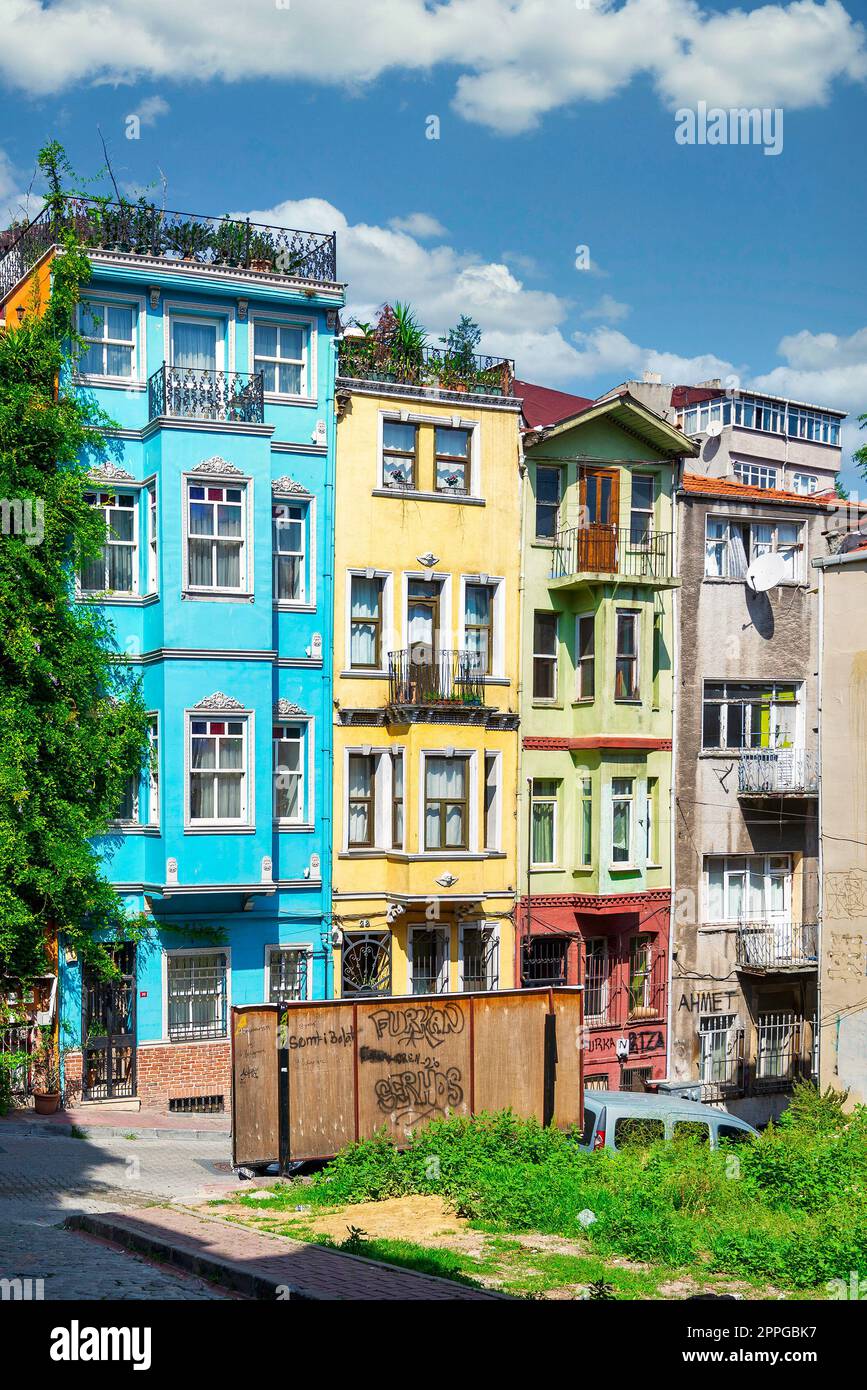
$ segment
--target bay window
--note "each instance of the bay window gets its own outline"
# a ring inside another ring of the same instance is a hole
[[[558,614],[537,611],[534,615],[533,642],[533,699],[551,701],[556,699],[558,682]]]
[[[785,919],[791,911],[791,861],[789,856],[767,854],[740,856],[709,856],[705,859],[706,913],[708,922],[772,922],[776,919]]]
[[[576,638],[577,700],[590,701],[595,698],[595,613],[590,613],[576,617]]]
[[[469,759],[467,755],[440,756],[428,754],[425,758],[425,787],[424,842],[425,850],[464,850],[468,848],[469,823]]]
[[[613,778],[612,783],[612,863],[617,864],[629,864],[632,859],[632,845],[634,790],[634,778]]]
[[[248,719],[192,718],[189,722],[189,793],[188,814],[191,825],[239,824],[245,821],[247,814],[247,747]]]
[[[614,699],[623,701],[638,700],[639,693],[639,612],[618,609],[616,616],[616,646]]]

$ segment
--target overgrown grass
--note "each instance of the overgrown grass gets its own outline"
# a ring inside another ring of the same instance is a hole
[[[674,1269],[699,1266],[703,1271],[799,1289],[813,1288],[853,1272],[867,1278],[867,1107],[844,1116],[839,1100],[805,1085],[797,1089],[784,1116],[753,1143],[713,1152],[691,1140],[630,1148],[619,1153],[585,1153],[577,1148],[575,1137],[505,1113],[436,1121],[413,1137],[407,1149],[399,1153],[385,1135],[347,1147],[304,1188],[284,1183],[255,1207],[285,1212],[298,1204],[328,1207],[413,1194],[438,1194],[473,1225],[492,1233],[538,1232],[588,1240],[600,1257],[619,1255]]]

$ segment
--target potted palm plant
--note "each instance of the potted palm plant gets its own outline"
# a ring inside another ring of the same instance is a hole
[[[168,248],[173,251],[182,259],[188,261],[194,260],[208,249],[210,238],[209,229],[201,223],[185,220],[170,223],[165,229],[165,241]]]
[[[274,268],[275,254],[275,248],[272,238],[265,232],[256,232],[251,236],[249,244],[249,263],[252,270],[262,272],[269,272]]]
[[[36,1114],[53,1114],[59,1108],[61,1093],[60,1068],[60,1059],[58,1049],[50,1029],[46,1027],[42,1031],[42,1039],[34,1055],[34,1069],[35,1081],[33,1091],[34,1107]]]

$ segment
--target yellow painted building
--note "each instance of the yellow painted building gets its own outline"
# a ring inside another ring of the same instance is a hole
[[[446,375],[444,355],[428,348],[423,363],[374,374],[352,338],[340,344],[335,515],[334,796],[333,910],[335,927],[335,994],[419,993],[515,987],[516,793],[518,746],[519,572],[520,556],[519,402],[512,397],[511,363],[487,359]]]

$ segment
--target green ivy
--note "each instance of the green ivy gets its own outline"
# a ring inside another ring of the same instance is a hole
[[[72,370],[83,345],[71,329],[81,288],[90,277],[90,263],[70,233],[57,234],[62,251],[53,261],[50,295],[44,306],[32,295],[24,317],[0,334],[0,502],[20,504],[32,523],[28,534],[13,524],[14,512],[7,504],[0,542],[0,885],[0,973],[26,978],[46,969],[46,938],[57,929],[84,959],[111,971],[110,940],[135,936],[143,924],[129,921],[106,875],[92,840],[106,833],[121,801],[126,780],[141,771],[147,758],[147,717],[139,683],[123,665],[111,627],[93,607],[71,603],[74,575],[84,559],[98,554],[106,536],[102,518],[85,502],[89,471],[106,458],[108,417],[72,385]],[[39,159],[49,183],[49,206],[60,211],[60,173],[69,171],[60,147],[48,146]]]

